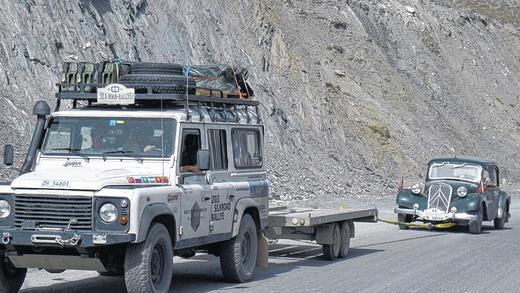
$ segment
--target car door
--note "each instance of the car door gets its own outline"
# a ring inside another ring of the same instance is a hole
[[[213,234],[232,232],[233,210],[235,200],[234,187],[229,170],[229,159],[230,155],[228,147],[229,137],[228,131],[222,126],[207,126],[208,144],[211,158],[209,174],[211,190],[211,205],[210,228]]]
[[[200,128],[192,126],[182,127],[180,150],[178,158],[180,167],[179,169],[181,180],[180,186],[182,190],[180,199],[181,201],[181,222],[182,230],[181,240],[209,235],[209,223],[211,192],[210,186],[207,182],[205,173],[195,171],[192,167],[196,166],[197,151],[201,149],[204,141]],[[190,166],[190,168],[185,167]]]
[[[486,190],[489,203],[488,202],[487,210],[488,220],[492,220],[496,217],[497,213],[498,206],[499,200],[499,192],[498,171],[495,166],[488,166],[489,176],[489,183],[486,184]]]

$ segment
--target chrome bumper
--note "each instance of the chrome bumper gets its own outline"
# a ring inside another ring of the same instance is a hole
[[[455,212],[455,213],[450,212],[446,213],[432,215],[425,211],[403,208],[395,208],[394,211],[395,213],[411,215],[420,219],[428,221],[449,221],[447,220],[456,221],[458,220],[463,221],[474,221],[478,220],[478,215],[474,215],[466,213],[459,213]]]

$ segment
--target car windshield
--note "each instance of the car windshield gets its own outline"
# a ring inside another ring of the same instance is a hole
[[[473,182],[479,182],[482,171],[482,169],[480,166],[463,163],[438,162],[440,163],[433,163],[430,168],[428,176],[429,180],[440,179],[448,179],[461,180]]]
[[[55,117],[51,121],[47,130],[42,149],[42,153],[46,155],[74,155],[87,157],[92,156],[118,156],[138,158],[145,157],[170,157],[173,151],[175,132],[175,119],[115,117]]]

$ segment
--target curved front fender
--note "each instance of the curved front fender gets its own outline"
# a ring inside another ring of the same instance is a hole
[[[172,210],[168,208],[166,204],[160,203],[155,203],[147,206],[144,209],[140,219],[140,225],[138,234],[136,242],[140,242],[144,241],[147,235],[149,227],[154,219],[159,216],[166,216],[171,217],[175,224],[175,219]],[[173,228],[173,231],[175,231],[175,225],[174,227],[166,227],[169,229]]]
[[[396,200],[396,204],[401,207],[405,207],[413,210],[413,206],[416,202],[419,206],[419,210],[423,210],[427,208],[427,197],[421,194],[415,195],[408,189],[404,189],[398,193]]]

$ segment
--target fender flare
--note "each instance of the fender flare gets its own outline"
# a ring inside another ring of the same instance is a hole
[[[168,208],[166,204],[162,203],[155,203],[149,205],[145,207],[141,215],[140,220],[140,224],[136,242],[137,243],[144,241],[148,232],[149,228],[156,217],[165,215],[167,216],[171,216],[175,223],[175,218],[171,209]],[[168,230],[171,230],[171,227],[167,227]],[[173,231],[176,231],[176,227],[174,227]]]
[[[252,207],[256,209],[259,214],[259,210],[257,205],[255,201],[250,198],[241,198],[235,205],[234,213],[233,217],[232,232],[232,237],[234,237],[238,235],[239,229],[243,215],[245,210]]]

